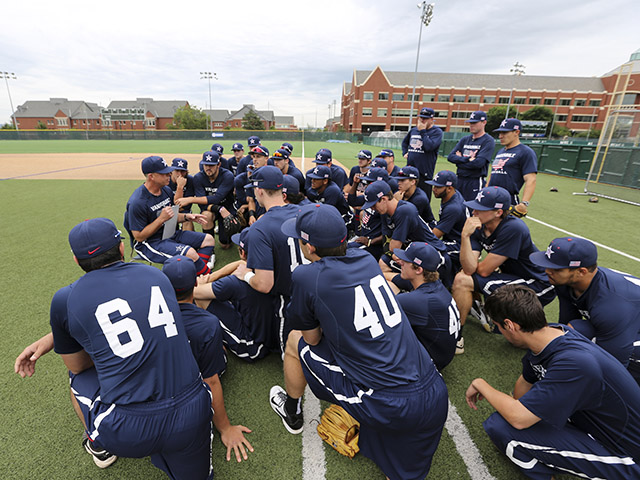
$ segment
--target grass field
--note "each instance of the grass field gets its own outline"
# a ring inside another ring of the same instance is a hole
[[[3,239],[0,247],[3,263],[0,287],[2,298],[0,314],[4,334],[0,337],[0,355],[4,368],[0,369],[0,395],[3,411],[0,433],[0,479],[59,479],[110,478],[143,479],[166,478],[147,460],[121,459],[107,470],[99,470],[80,446],[81,427],[70,406],[67,375],[59,356],[51,354],[39,360],[35,377],[23,380],[13,373],[13,361],[25,346],[49,331],[48,313],[51,297],[56,290],[80,277],[81,271],[73,262],[67,240],[69,229],[86,218],[104,216],[121,225],[124,206],[130,194],[141,182],[136,181],[0,180],[0,190],[5,206],[0,222]],[[231,422],[244,424],[254,431],[248,436],[255,449],[248,461],[240,464],[225,462],[223,446],[216,435],[213,458],[216,479],[303,479],[303,458],[301,452],[301,437],[288,434],[267,403],[268,391],[273,384],[282,383],[281,361],[273,355],[255,365],[247,365],[231,357],[223,382],[226,403]],[[452,403],[478,449],[486,467],[494,478],[507,480],[524,478],[493,446],[484,433],[481,423],[493,410],[485,401],[478,412],[471,411],[465,404],[464,393],[472,378],[483,377],[497,388],[509,392],[519,374],[522,352],[512,347],[500,336],[487,334],[477,323],[469,321],[465,329],[466,353],[455,358],[443,373]],[[637,209],[632,206],[605,200],[595,204],[571,193],[582,189],[583,181],[539,174],[537,189],[530,210],[530,216],[639,258],[640,248],[637,242]],[[0,153],[99,152],[150,153],[157,151],[183,153],[200,152],[210,147],[208,143],[173,141],[68,141],[14,142],[2,141]],[[326,479],[384,479],[372,462],[360,455],[350,460],[325,447]],[[437,479],[464,479],[471,478],[451,436],[445,431],[428,478]],[[354,156],[363,145],[307,143],[304,150],[307,158],[323,146],[332,149],[336,158],[348,166],[354,165]],[[640,275],[640,263],[600,247],[598,260],[601,265]],[[544,249],[550,240],[564,234],[528,219],[527,223],[539,248]],[[217,267],[236,258],[234,252],[217,250]],[[554,301],[546,310],[550,321],[557,317],[557,305]],[[294,155],[299,156],[303,147],[297,142]],[[441,160],[438,170],[450,165]],[[227,151],[232,142],[222,142]],[[551,186],[558,188],[557,194],[549,191]],[[266,142],[269,149],[280,145]]]

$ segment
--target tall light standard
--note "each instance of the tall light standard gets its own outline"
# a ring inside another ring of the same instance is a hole
[[[17,133],[19,130],[18,123],[14,113],[14,109],[10,92],[8,81],[8,79],[17,79],[17,77],[14,73],[4,72],[0,72],[0,78],[4,78],[5,81],[8,94],[12,113],[13,120]]]
[[[208,72],[200,72],[201,77],[199,78],[203,79],[207,79],[208,81],[209,103],[209,109],[212,110],[211,93],[211,79],[215,79],[216,80],[218,79],[215,72],[214,73],[210,72],[206,71]],[[210,115],[210,126],[211,132],[213,129],[213,121]]]
[[[419,35],[419,39],[417,49],[416,63],[414,75],[414,79],[411,102],[409,122],[408,130],[410,130],[412,125],[412,118],[415,96],[416,84],[421,40],[422,28],[422,24],[427,28],[432,19],[433,15],[434,3],[427,4],[426,1],[421,1],[423,2],[417,5],[421,10],[421,19]]]
[[[515,75],[519,76],[525,73],[524,69],[527,68],[523,65],[517,62],[515,62],[513,66],[509,71]],[[505,119],[509,118],[508,117],[509,112],[514,88],[514,80],[512,80],[512,86],[509,99],[508,106],[508,107],[505,114]]]

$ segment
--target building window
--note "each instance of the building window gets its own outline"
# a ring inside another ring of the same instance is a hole
[[[599,107],[601,104],[601,100],[590,100],[589,105],[589,106],[594,107]]]
[[[469,117],[472,112],[462,111],[453,111],[451,117],[452,118],[456,118],[461,119],[459,118],[465,119],[469,118]]]
[[[588,115],[574,115],[571,117],[571,121],[574,122],[590,123],[595,122],[597,118],[596,116]]]
[[[61,127],[64,126],[68,126],[68,118],[64,117],[62,118],[56,118],[57,122],[57,126]]]
[[[387,117],[388,108],[378,108],[377,111],[377,117]]]
[[[541,98],[529,98],[529,104],[532,105],[536,105],[540,104],[541,100]]]
[[[392,96],[392,100],[395,101],[403,101],[404,99],[404,94],[402,93],[393,93]]]
[[[410,117],[410,114],[411,110],[409,109],[392,109],[392,116],[395,117]],[[416,116],[419,110],[415,109],[414,110],[414,116]]]
[[[484,99],[484,103],[489,104],[494,104],[496,99],[496,97],[494,96],[485,96]]]
[[[363,100],[365,101],[369,101],[373,100],[373,96],[374,96],[373,92],[364,92],[363,95]]]
[[[561,98],[560,101],[559,105],[563,106],[567,106],[571,104],[571,99],[567,98]]]
[[[103,121],[103,126],[106,127],[110,127],[111,125],[111,119],[109,118],[104,118]]]
[[[453,102],[456,103],[464,103],[466,98],[465,95],[453,95]]]
[[[389,94],[386,92],[382,92],[378,94],[378,100],[381,101],[387,101],[389,98]]]
[[[413,94],[413,101],[415,102],[419,102],[420,96],[419,94],[415,94],[414,96]],[[412,97],[412,94],[407,94],[407,101],[411,101]]]
[[[576,106],[585,106],[586,104],[586,99],[575,99],[574,104]]]
[[[362,108],[362,116],[364,116],[368,117],[372,116],[372,108]]]
[[[155,127],[156,125],[156,123],[155,118],[147,118],[146,121],[146,126],[149,127]]]
[[[469,95],[467,101],[467,103],[480,103],[480,96],[474,95]]]
[[[544,101],[544,105],[556,105],[556,99],[554,98],[545,98]]]
[[[437,97],[437,101],[440,102],[449,102],[450,98],[450,95],[448,94],[444,95],[438,95]]]
[[[435,98],[435,95],[433,94],[424,94],[422,97],[422,101],[425,102],[434,102]]]
[[[526,100],[526,97],[515,97],[513,100],[513,104],[525,104]]]
[[[557,122],[566,122],[568,117],[567,115],[556,115],[555,118]]]
[[[508,104],[510,100],[510,97],[499,97],[498,103],[501,104]]]
[[[438,118],[447,118],[448,116],[448,111],[435,111],[435,117]]]

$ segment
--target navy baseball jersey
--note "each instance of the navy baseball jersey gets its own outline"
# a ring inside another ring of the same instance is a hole
[[[369,208],[360,211],[360,224],[357,233],[360,236],[364,236],[370,238],[375,238],[382,235],[382,218],[380,214],[373,209]]]
[[[414,192],[410,198],[405,200],[415,205],[421,218],[422,218],[428,223],[432,222],[434,218],[431,208],[429,199],[426,193],[420,188],[416,188]]]
[[[126,209],[125,222],[125,228],[129,231],[141,231],[147,226],[156,220],[163,208],[173,204],[173,193],[168,186],[163,187],[157,196],[152,194],[143,184],[138,187],[129,198]],[[164,224],[155,233],[148,237],[147,242],[163,239]]]
[[[537,173],[537,158],[535,153],[530,147],[520,144],[510,149],[503,148],[499,150],[492,164],[492,168],[488,186],[499,186],[504,188],[513,196],[517,196],[524,183],[524,175],[532,173]]]
[[[438,152],[443,136],[443,131],[435,125],[428,129],[420,130],[416,127],[412,127],[403,140],[402,145],[402,151],[403,155],[408,154],[407,161],[407,165],[416,167],[422,176],[429,179],[433,177]]]
[[[220,168],[216,178],[212,183],[204,172],[197,173],[194,177],[195,197],[207,197],[207,205],[200,205],[201,210],[205,210],[207,206],[213,204],[223,206],[233,212],[233,198],[234,178],[232,172],[226,169]]]
[[[508,214],[499,224],[492,234],[488,237],[485,236],[482,228],[476,230],[470,237],[472,250],[480,252],[484,249],[488,253],[494,253],[508,258],[500,266],[501,273],[514,275],[524,279],[532,279],[549,284],[549,280],[543,268],[532,263],[529,259],[529,254],[539,251],[532,241],[529,229],[522,220]]]
[[[405,244],[415,241],[423,242],[427,242],[440,252],[446,252],[446,248],[442,241],[435,236],[428,225],[418,214],[417,208],[411,203],[400,200],[393,215],[382,215],[382,233],[392,238]]]
[[[359,249],[348,249],[346,256],[322,258],[318,261],[298,267],[293,273],[293,292],[288,314],[294,328],[302,330],[311,330],[321,326],[324,337],[346,377],[366,390],[400,386],[416,381],[428,374],[434,367],[425,349],[421,347],[404,313],[397,302],[373,256]]]
[[[189,303],[181,303],[179,304],[186,333],[189,340],[190,347],[203,378],[208,378],[217,374],[222,375],[226,369],[226,358],[224,354],[222,339],[222,330],[217,317],[209,312]]]
[[[248,240],[249,248],[247,255],[247,268],[252,269],[270,270],[274,272],[274,283],[271,294],[290,296],[291,290],[291,273],[299,264],[303,262],[298,241],[291,237],[287,237],[281,230],[281,224],[285,221],[296,216],[299,209],[297,205],[290,204],[283,206],[273,206],[250,227]]]
[[[342,191],[335,183],[331,181],[322,192],[319,193],[313,189],[307,190],[307,196],[312,203],[321,203],[334,206],[339,211],[341,215],[345,215],[350,210]]]
[[[460,315],[456,304],[451,295],[440,280],[434,282],[424,283],[413,291],[399,294],[396,299],[405,313],[418,339],[426,349],[433,360],[437,368],[441,370],[450,363],[455,353],[456,343],[460,329]]]
[[[106,403],[129,404],[165,399],[175,396],[194,384],[200,375],[190,348],[173,288],[167,277],[156,268],[141,264],[118,262],[112,265],[85,274],[52,303],[52,329],[57,352],[69,354],[84,349],[93,361],[99,379],[101,400]],[[68,293],[66,305],[60,300]],[[65,307],[68,323],[64,325]]]
[[[250,182],[250,178],[247,172],[237,175],[234,180],[235,199],[235,203],[236,209],[243,205],[247,203],[247,197],[255,198],[253,188],[247,189],[243,187]]]
[[[459,141],[448,156],[448,161],[457,165],[457,177],[472,178],[486,177],[488,170],[488,166],[493,156],[495,149],[495,139],[486,133],[480,137],[474,139],[472,135],[465,136]],[[459,151],[463,155],[455,155]]]
[[[461,232],[467,218],[467,210],[463,203],[464,199],[460,193],[456,191],[454,195],[446,202],[441,202],[439,213],[439,221],[433,226],[443,232],[442,240],[447,244],[455,244],[459,250],[461,239]]]
[[[331,175],[331,179],[338,187],[341,191],[349,182],[349,180],[346,173],[343,168],[336,165],[330,165]],[[313,168],[306,172],[305,177],[305,191],[309,191],[311,188],[311,179],[308,175],[313,172]]]
[[[242,157],[238,163],[235,174],[238,175],[246,172],[247,170],[247,165],[252,164],[252,159],[250,155],[245,155],[247,156]]]
[[[297,179],[300,185],[300,191],[304,193],[306,183],[304,175],[298,168],[293,165],[289,164],[288,171],[287,169],[286,175],[290,175]]]
[[[561,325],[551,324],[552,328],[562,328],[565,334],[554,339],[537,355],[529,351],[522,359],[524,380],[534,385],[520,398],[520,402],[530,411],[541,419],[557,428],[563,428],[569,420],[573,426],[589,434],[597,441],[615,452],[621,452],[632,456],[636,461],[640,461],[640,387],[620,363],[609,354],[582,335]]]
[[[193,176],[187,175],[186,179],[187,179],[186,185],[183,188],[183,197],[190,197],[195,196],[195,190],[193,180]],[[169,187],[174,194],[174,196],[177,189],[177,184],[171,181],[170,180]],[[185,208],[190,208],[189,206]]]
[[[625,366],[635,359],[640,360],[640,355],[634,355],[634,344],[640,341],[640,279],[627,274],[616,272],[606,268],[599,267],[586,291],[580,296],[575,298],[571,287],[564,285],[555,285],[560,305],[559,322],[565,324],[571,322],[572,326],[589,338],[594,338],[596,343],[615,357]],[[582,328],[581,322],[585,322],[587,328]]]
[[[354,180],[356,175],[360,175],[362,176],[365,174],[357,164],[356,166],[352,167],[349,174],[348,179],[348,184],[353,186]],[[363,196],[366,186],[366,185],[359,181],[356,188],[356,192]]]

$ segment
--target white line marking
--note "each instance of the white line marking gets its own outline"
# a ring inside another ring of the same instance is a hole
[[[448,410],[448,416],[445,425],[447,431],[454,441],[457,450],[464,462],[472,480],[495,480],[486,467],[476,446],[470,436],[462,420],[459,416],[455,407],[449,401]]]
[[[323,441],[317,433],[317,426],[320,420],[321,412],[321,403],[307,385],[305,392],[303,402],[304,424],[304,429],[302,433],[302,475],[303,480],[325,480],[326,466]]]
[[[528,216],[524,218],[526,218],[543,225],[547,227],[558,231],[570,236],[578,237],[583,238],[590,241],[599,247],[603,248],[612,252],[628,258],[637,262],[640,262],[640,258],[638,258],[618,250],[612,248],[580,235],[564,230],[552,225],[539,220]]]

